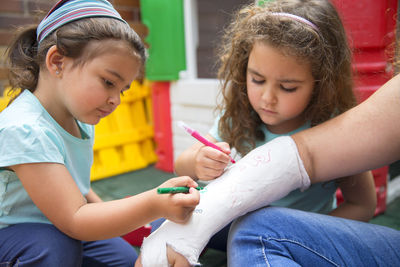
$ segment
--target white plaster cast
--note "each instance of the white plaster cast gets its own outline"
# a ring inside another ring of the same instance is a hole
[[[224,174],[208,185],[202,190],[199,204],[186,224],[179,224],[169,221],[164,222],[162,226],[144,240],[141,250],[142,256],[142,263],[144,267],[163,267],[168,266],[166,254],[166,245],[171,246],[176,251],[186,257],[191,265],[197,265],[199,256],[211,237],[226,225],[236,218],[246,213],[264,206],[285,196],[293,190],[298,188],[305,189],[309,187],[310,181],[299,155],[295,143],[291,137],[286,136],[277,138],[270,142],[253,150],[235,164],[231,165]]]

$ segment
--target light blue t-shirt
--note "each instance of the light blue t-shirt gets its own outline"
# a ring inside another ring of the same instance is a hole
[[[335,180],[328,182],[312,184],[308,189],[302,192],[298,189],[291,192],[285,197],[270,204],[272,206],[286,207],[306,211],[316,212],[318,213],[327,214],[335,208],[336,208],[336,198],[335,194],[337,187]],[[260,128],[264,134],[265,138],[265,141],[256,141],[256,147],[260,146],[280,136],[289,136],[306,129],[310,128],[310,124],[308,121],[307,123],[291,132],[284,134],[275,134],[270,132],[264,124]],[[214,122],[214,124],[208,133],[215,138],[218,142],[222,142],[218,129],[219,117]]]
[[[64,164],[84,196],[88,193],[90,186],[90,170],[93,160],[93,148],[94,126],[78,122],[82,135],[82,139],[73,136],[63,129],[50,115],[44,108],[36,97],[29,90],[24,90],[18,98],[14,100],[12,104],[0,113],[0,229],[13,224],[29,222],[51,223],[35,205],[30,198],[15,173],[3,168],[17,164],[46,162]]]

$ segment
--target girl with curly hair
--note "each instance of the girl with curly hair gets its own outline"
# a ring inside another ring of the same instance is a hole
[[[338,13],[335,8],[329,1],[311,0],[284,0],[280,1],[269,1],[262,5],[252,4],[244,7],[238,11],[225,31],[219,51],[220,64],[219,75],[223,100],[218,107],[219,115],[206,138],[220,146],[223,152],[204,145],[198,142],[181,154],[175,162],[175,172],[180,175],[190,175],[193,179],[210,180],[218,178],[230,163],[231,148],[237,151],[236,159],[244,156],[254,149],[282,135],[288,136],[326,121],[348,110],[357,104],[353,91],[351,53],[345,31]],[[334,181],[314,184],[305,191],[295,190],[283,198],[271,203],[271,206],[278,206],[332,215],[356,220],[367,221],[374,215],[376,204],[376,194],[372,175],[369,171],[346,177],[339,177]],[[335,193],[339,186],[346,202],[337,207]],[[225,241],[212,247],[224,249]],[[212,243],[222,240],[224,238],[213,238]]]

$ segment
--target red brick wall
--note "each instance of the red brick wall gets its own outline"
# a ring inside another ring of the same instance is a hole
[[[7,70],[5,64],[5,55],[6,49],[12,39],[16,28],[30,24],[38,24],[42,18],[57,0],[1,0],[0,9],[0,94],[7,84]],[[111,0],[111,2],[121,15],[143,39],[147,34],[147,30],[140,20],[140,15],[139,0]]]

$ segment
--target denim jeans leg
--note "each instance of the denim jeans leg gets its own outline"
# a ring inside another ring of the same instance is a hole
[[[284,208],[268,207],[247,214],[234,222],[229,233],[228,248],[228,265],[232,267],[239,266],[400,266],[400,232],[390,228],[341,218]]]
[[[120,237],[95,241],[83,241],[83,256],[82,267],[125,267],[134,266],[135,263],[138,256],[134,248],[130,244]]]
[[[81,266],[82,254],[82,245],[81,241],[73,239],[62,233],[54,226],[50,224],[40,223],[21,223],[0,229],[0,267],[9,266],[28,267],[55,266],[72,267]]]

